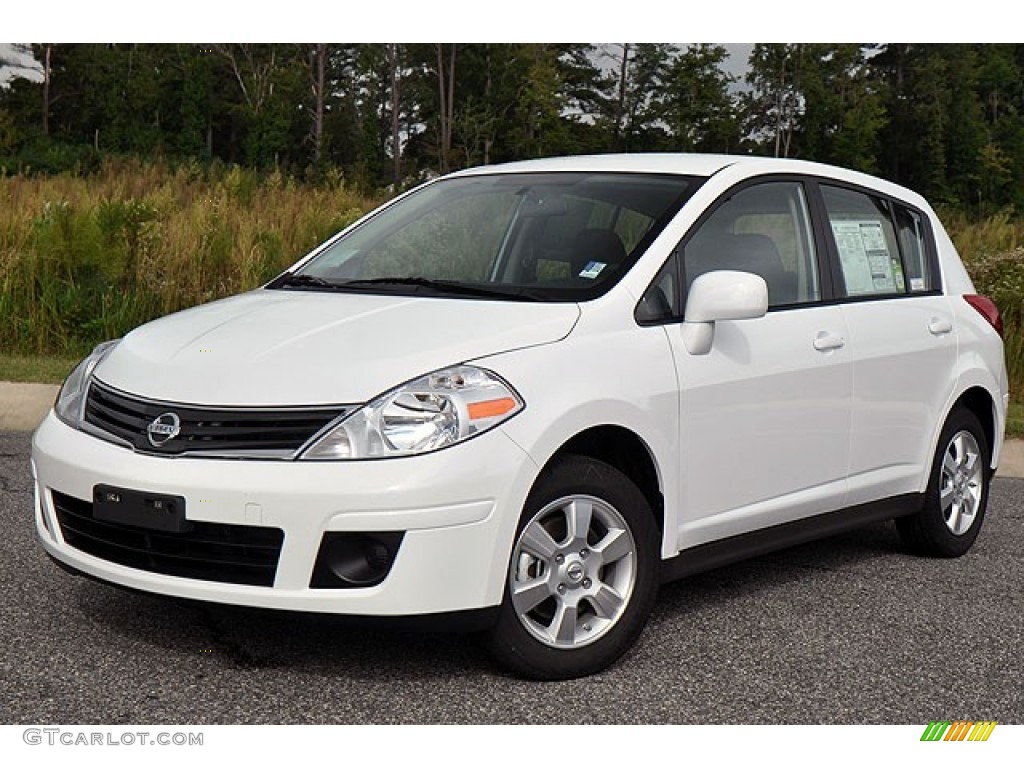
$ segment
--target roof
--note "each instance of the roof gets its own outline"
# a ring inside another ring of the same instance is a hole
[[[451,175],[456,176],[502,173],[559,172],[663,173],[709,177],[729,167],[755,174],[786,173],[828,177],[843,180],[898,197],[922,207],[927,207],[926,201],[913,191],[880,178],[843,168],[801,160],[748,155],[669,153],[633,153],[619,154],[585,155],[529,160],[467,169]]]
[[[725,167],[739,162],[762,161],[767,158],[705,154],[667,153],[635,153],[625,154],[584,155],[530,160],[467,169],[458,175],[464,174],[568,171],[664,173],[704,176],[712,175]]]

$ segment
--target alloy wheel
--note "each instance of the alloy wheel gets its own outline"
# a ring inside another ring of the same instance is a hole
[[[939,482],[939,496],[942,513],[947,528],[955,535],[960,536],[970,529],[979,511],[982,499],[983,475],[984,469],[980,460],[981,451],[975,438],[969,431],[961,430],[954,435],[948,444],[944,453]]]
[[[608,503],[592,496],[576,495],[560,498],[541,509],[524,527],[514,548],[509,577],[511,602],[521,624],[534,637],[547,646],[562,649],[572,649],[590,644],[608,632],[626,611],[636,580],[636,545],[628,525],[620,513]]]

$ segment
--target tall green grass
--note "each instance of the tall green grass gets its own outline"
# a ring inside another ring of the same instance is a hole
[[[136,160],[107,160],[98,173],[88,176],[0,177],[0,350],[33,354],[79,354],[100,340],[115,337],[156,316],[258,286],[379,202],[349,190],[339,179],[312,185],[274,173],[266,177],[237,167],[206,169],[195,166],[172,168]]]

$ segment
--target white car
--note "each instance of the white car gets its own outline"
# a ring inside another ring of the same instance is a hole
[[[613,663],[639,637],[662,581],[873,521],[892,519],[914,552],[947,557],[965,554],[978,534],[1003,440],[1008,393],[998,310],[974,289],[952,243],[928,203],[912,191],[862,174],[807,162],[747,157],[654,154],[551,159],[472,169],[427,183],[365,217],[260,289],[156,320],[96,349],[70,376],[32,443],[37,531],[45,551],[72,570],[124,587],[204,601],[360,616],[461,619],[466,627],[485,629],[496,658],[518,674],[547,680],[591,674]]]

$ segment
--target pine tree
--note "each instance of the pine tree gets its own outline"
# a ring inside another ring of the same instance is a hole
[[[740,144],[740,126],[734,98],[729,91],[735,79],[724,71],[722,66],[729,54],[723,46],[702,44],[689,46],[686,50],[673,57],[666,70],[663,83],[656,97],[658,115],[668,128],[667,148],[677,151],[698,152],[735,152]]]

